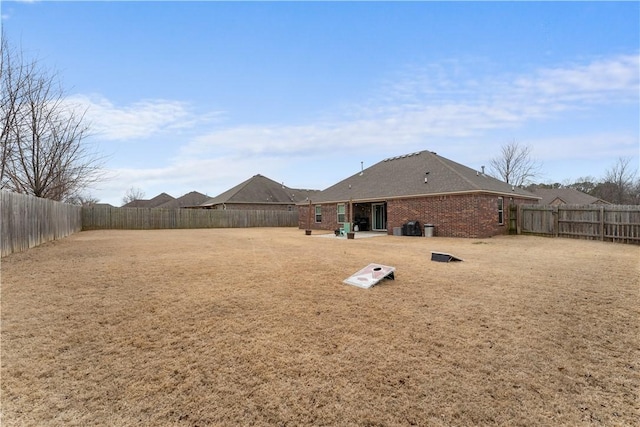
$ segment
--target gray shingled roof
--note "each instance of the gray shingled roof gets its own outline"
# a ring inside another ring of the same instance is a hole
[[[428,151],[422,151],[401,156],[385,159],[361,172],[347,178],[313,196],[311,201],[315,203],[354,201],[368,201],[429,195],[482,192],[487,192],[532,198],[534,203],[538,197],[527,191],[516,187],[455,162]]]
[[[540,204],[548,205],[553,203],[557,198],[566,204],[595,204],[602,203],[607,204],[610,203],[590,195],[571,188],[546,189],[538,188],[531,191],[539,197],[541,197]]]
[[[199,206],[202,203],[208,200],[210,197],[204,194],[200,193],[196,191],[192,191],[176,199],[164,203],[157,207],[162,208],[167,208],[171,209],[178,208]]]
[[[306,200],[310,195],[319,192],[316,190],[306,190],[289,188],[284,185],[259,174],[258,174],[215,197],[208,200],[199,206],[205,207],[223,204],[243,203],[241,204],[288,204],[297,203]]]
[[[155,208],[170,201],[175,200],[175,198],[166,193],[163,192],[151,199],[142,199],[134,200],[122,206],[123,207],[136,207]]]

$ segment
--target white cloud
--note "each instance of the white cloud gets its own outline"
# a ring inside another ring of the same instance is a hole
[[[219,114],[212,113],[197,115],[192,112],[190,107],[186,102],[171,100],[142,100],[126,106],[117,106],[104,97],[95,96],[75,95],[66,101],[87,110],[86,117],[91,124],[93,132],[103,139],[110,140],[124,140],[148,138],[163,132],[180,129],[192,128],[200,122],[215,120]]]
[[[619,157],[638,156],[638,135],[619,133],[601,133],[592,134],[576,134],[566,137],[555,137],[538,139],[534,139],[527,141],[533,148],[533,154],[543,161],[549,160],[574,161],[578,161],[584,159],[606,159]]]
[[[558,99],[574,101],[603,102],[613,96],[619,101],[624,99],[637,101],[640,71],[640,55],[621,55],[612,58],[597,60],[585,65],[578,65],[571,67],[543,69],[539,71],[532,77],[519,78],[516,82],[516,87],[522,92],[549,101]]]
[[[342,116],[329,121],[300,125],[278,126],[242,126],[221,130],[197,137],[182,150],[184,156],[196,156],[235,152],[251,155],[291,155],[314,152],[334,152],[341,149],[382,148],[393,146],[399,150],[435,138],[460,138],[477,137],[491,130],[515,128],[531,121],[560,117],[564,113],[596,107],[601,104],[637,102],[639,65],[639,55],[624,55],[575,66],[541,69],[528,76],[507,77],[498,75],[481,81],[470,77],[466,78],[459,69],[450,73],[461,77],[457,82],[440,67],[431,67],[390,85],[366,103],[353,106]]]

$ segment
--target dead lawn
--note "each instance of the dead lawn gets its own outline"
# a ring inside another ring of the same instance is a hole
[[[217,229],[209,230],[115,231],[85,232],[1,259],[1,405],[3,426],[178,425],[342,425],[347,426],[446,425],[640,425],[640,247],[621,244],[521,236],[478,240],[387,236],[368,239],[340,240],[310,237],[296,229]],[[341,281],[372,261],[397,267],[396,278],[367,290],[344,285]],[[459,263],[430,262],[430,250],[448,252],[465,259]]]

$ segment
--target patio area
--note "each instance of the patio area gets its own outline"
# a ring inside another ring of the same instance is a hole
[[[360,231],[354,233],[354,238],[357,239],[377,237],[385,236],[389,235],[384,231]],[[347,240],[347,235],[340,235],[336,236],[335,232],[323,232],[323,234],[312,234],[312,237],[330,238],[335,239]]]

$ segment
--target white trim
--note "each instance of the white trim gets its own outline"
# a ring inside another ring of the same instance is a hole
[[[337,203],[336,206],[336,216],[337,222],[338,224],[342,224],[347,223],[347,216],[346,203]],[[340,216],[339,207],[342,206],[344,211],[342,214],[343,216],[343,221],[340,221]]]

